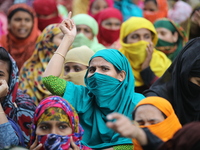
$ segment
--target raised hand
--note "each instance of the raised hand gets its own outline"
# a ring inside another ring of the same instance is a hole
[[[145,68],[149,67],[152,57],[153,52],[154,50],[154,46],[152,42],[150,42],[148,46],[147,44],[146,52],[147,54],[146,58],[141,67],[142,70],[147,69]]]
[[[116,119],[116,121],[114,122],[107,122],[106,125],[110,128],[114,130],[114,131],[118,133],[122,136],[129,138],[136,138],[138,134],[138,127],[137,127],[134,125],[132,123],[130,119],[123,115],[118,113],[112,113],[107,116],[107,119],[110,120]]]
[[[63,33],[64,34],[69,36],[74,37],[76,36],[77,28],[76,30],[76,25],[75,25],[73,20],[71,18],[72,12],[69,12],[68,17],[64,20],[62,21],[60,25],[60,29]]]
[[[42,144],[40,144],[42,143],[38,144],[37,135],[36,138],[34,142],[30,147],[30,150],[40,150],[42,148]]]

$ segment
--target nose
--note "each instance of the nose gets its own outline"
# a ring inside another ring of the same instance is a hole
[[[145,122],[144,126],[148,126],[151,125],[149,122]]]
[[[57,130],[54,126],[51,130],[51,134],[58,134]]]

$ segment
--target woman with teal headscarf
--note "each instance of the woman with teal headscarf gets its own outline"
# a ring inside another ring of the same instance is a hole
[[[133,150],[132,140],[122,137],[118,134],[113,131],[106,126],[107,118],[106,120],[106,115],[113,112],[117,112],[123,114],[131,119],[131,114],[134,108],[140,100],[144,98],[144,96],[140,94],[134,92],[134,77],[129,63],[125,56],[120,52],[116,50],[112,49],[107,49],[96,52],[92,57],[89,62],[89,68],[86,73],[85,77],[85,81],[86,87],[80,85],[76,85],[71,82],[60,79],[59,76],[63,69],[56,66],[61,66],[64,62],[64,56],[67,52],[76,34],[76,26],[72,23],[71,19],[66,19],[61,23],[60,28],[64,34],[63,40],[50,61],[43,75],[43,82],[47,89],[52,92],[52,94],[61,96],[68,100],[76,110],[80,118],[81,125],[84,127],[85,133],[83,136],[83,143],[94,149],[104,149],[108,148]]]
[[[98,24],[95,19],[90,16],[87,14],[77,14],[79,15],[75,15],[72,19],[73,19],[77,29],[77,34],[72,45],[73,48],[78,47],[85,45],[87,46],[95,52],[97,51],[106,48],[101,44],[99,43],[97,37],[96,37],[98,33]]]
[[[173,22],[173,21],[166,18],[162,18],[164,19],[160,19],[155,22],[154,25],[158,34],[159,39],[158,40],[156,47],[156,49],[157,49],[163,52],[167,55],[167,57],[173,61],[181,50],[182,48],[188,40],[187,37],[186,33],[183,28],[179,25]]]

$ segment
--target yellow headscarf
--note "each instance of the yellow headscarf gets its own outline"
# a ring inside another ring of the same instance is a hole
[[[42,74],[46,68],[50,60],[57,48],[57,47],[52,41],[53,37],[61,32],[59,28],[59,24],[51,24],[45,28],[37,40],[36,47],[33,54],[24,64],[21,69],[20,74],[20,84],[19,88],[29,95],[31,98],[35,100],[36,105],[43,99],[52,94],[45,88],[45,87],[42,82]]]
[[[135,85],[137,87],[145,85],[140,75],[141,70],[141,66],[144,61],[146,57],[146,48],[148,44],[148,42],[144,41],[140,41],[136,43],[128,44],[124,42],[124,38],[128,36],[131,33],[139,29],[143,28],[147,29],[151,31],[153,35],[153,37],[152,41],[155,46],[156,44],[158,39],[156,30],[151,22],[144,18],[136,17],[131,17],[126,21],[122,24],[120,32],[120,40],[121,46],[120,50],[128,59],[131,65],[133,73],[135,77],[136,81]],[[166,56],[163,52],[157,51],[155,48],[154,51],[152,55],[152,59],[150,63],[151,70],[155,73],[156,76],[160,77],[165,71],[169,66],[171,62]]]
[[[173,137],[174,133],[180,129],[182,127],[177,116],[176,115],[172,107],[172,106],[166,99],[159,97],[151,96],[153,97],[148,97],[140,101],[136,107],[135,110],[140,106],[143,105],[148,105],[146,104],[152,105],[159,109],[161,112],[165,114],[166,118],[165,120],[156,124],[147,126],[139,126],[142,128],[146,127],[155,135],[161,139],[161,140],[166,141],[171,138]],[[134,150],[142,150],[142,148],[138,142],[136,141],[138,140],[133,139],[134,146]]]
[[[66,56],[65,63],[65,64],[69,62],[71,62],[78,63],[83,65],[88,66],[90,58],[94,55],[93,49],[92,51],[89,47],[85,46],[80,46],[82,47],[77,47],[69,50],[69,51]],[[65,76],[63,76],[63,80],[64,78],[65,80],[73,82],[74,84],[81,85],[85,86],[84,79],[84,77],[86,73],[87,69],[79,72],[75,72],[69,73]]]

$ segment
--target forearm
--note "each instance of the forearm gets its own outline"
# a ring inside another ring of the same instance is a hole
[[[12,145],[14,146],[19,145],[19,139],[14,130],[9,122],[2,124],[0,124],[0,149],[2,149],[6,146],[10,146]]]
[[[66,35],[63,38],[61,43],[53,56],[49,62],[46,69],[45,70],[44,75],[43,73],[43,77],[46,77],[51,75],[56,76],[60,76],[61,72],[62,72],[62,68],[65,60],[62,56],[64,56],[65,57],[74,39],[74,37]]]
[[[8,120],[4,111],[1,104],[0,105],[0,125],[8,122]]]

